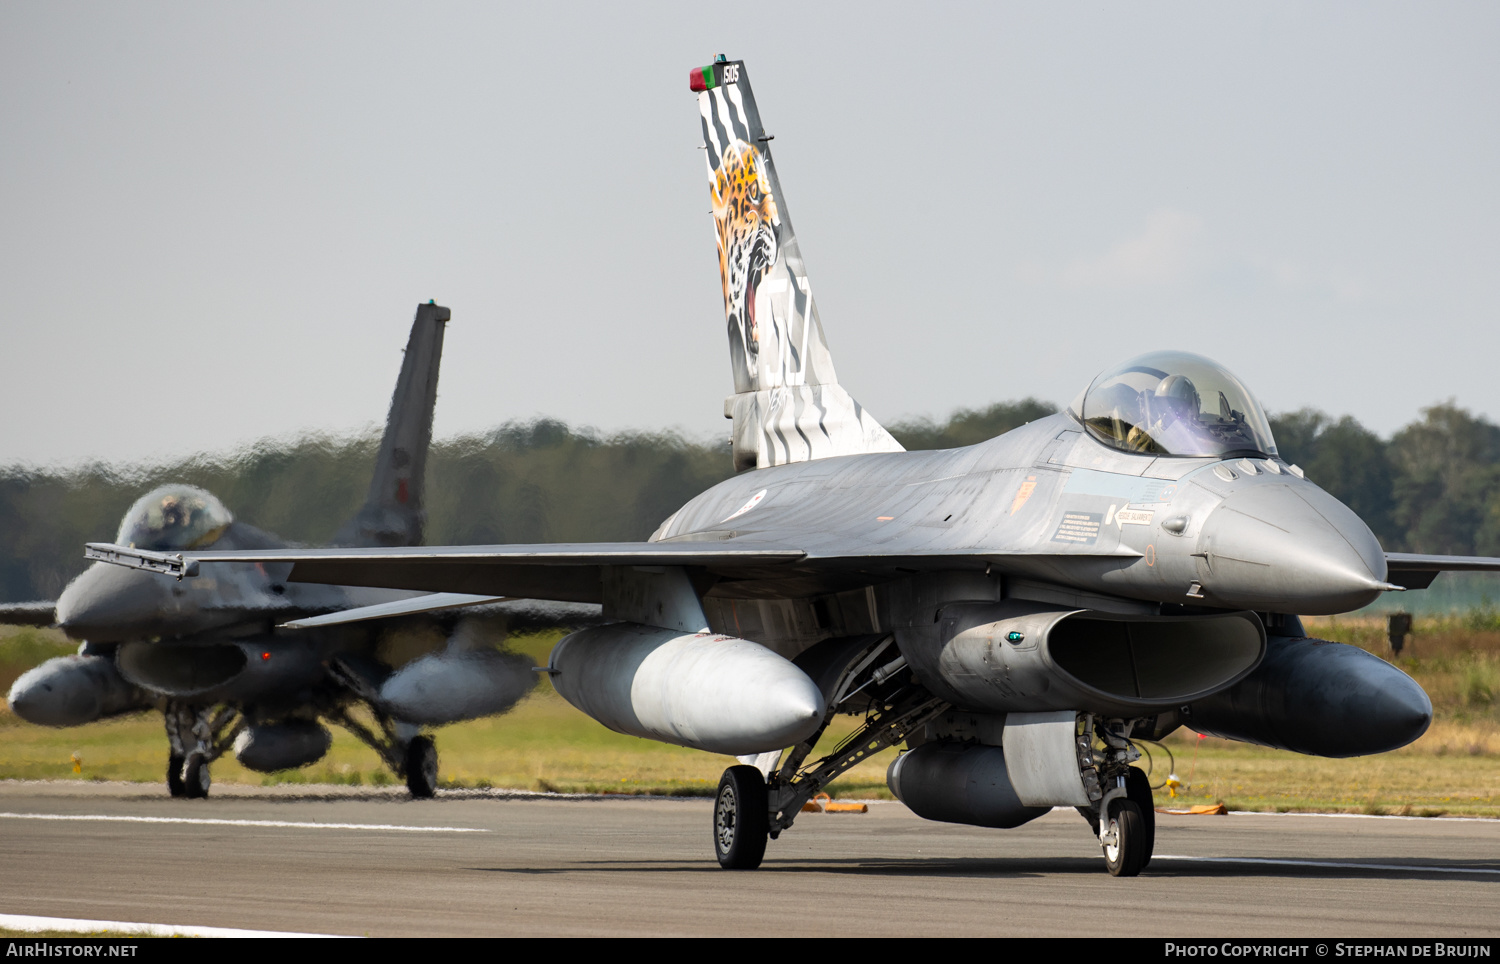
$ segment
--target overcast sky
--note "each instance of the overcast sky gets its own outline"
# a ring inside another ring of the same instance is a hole
[[[1493,3],[849,4],[80,3],[8,1],[0,6],[0,281],[4,296],[0,463],[156,459],[307,430],[357,432],[383,419],[415,305],[430,298],[452,307],[435,428],[444,437],[542,414],[593,426],[723,433],[722,398],[732,390],[698,118],[686,74],[720,51],[747,63],[842,383],[883,422],[1033,395],[1065,405],[1100,369],[1147,349],[1175,346],[1223,361],[1275,412],[1312,405],[1389,433],[1444,398],[1500,421],[1500,6]]]

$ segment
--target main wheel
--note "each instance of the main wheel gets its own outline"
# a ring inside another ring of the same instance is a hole
[[[1118,877],[1132,877],[1138,875],[1143,867],[1145,852],[1145,833],[1143,820],[1139,807],[1133,801],[1117,799],[1113,802],[1103,845],[1103,849],[1109,873]]]
[[[409,743],[406,750],[404,765],[406,784],[413,798],[428,799],[434,797],[437,787],[438,757],[434,741],[429,736],[416,736]]]
[[[1140,809],[1144,826],[1145,846],[1141,869],[1149,865],[1154,849],[1155,820],[1154,815],[1154,799],[1148,776],[1137,767],[1129,767],[1127,771],[1126,788],[1127,798]]]
[[[182,772],[182,781],[184,785],[184,795],[189,798],[199,799],[208,797],[211,784],[211,778],[209,764],[206,758],[198,752],[188,753]]]
[[[172,797],[176,798],[185,796],[187,792],[183,777],[183,772],[185,757],[180,755],[170,754],[167,770],[167,786]]]
[[[714,843],[719,864],[726,869],[753,869],[759,866],[764,856],[769,833],[768,793],[764,775],[755,766],[737,765],[727,769],[721,778],[714,808]]]

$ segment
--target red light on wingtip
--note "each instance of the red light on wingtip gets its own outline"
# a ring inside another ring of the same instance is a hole
[[[263,661],[268,661],[271,657],[271,653],[267,651],[266,652],[262,652],[261,657]]]

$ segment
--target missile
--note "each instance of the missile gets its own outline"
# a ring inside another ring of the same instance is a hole
[[[19,676],[8,694],[9,705],[18,716],[34,724],[60,727],[81,725],[106,717],[148,708],[152,705],[147,696],[120,676],[111,657],[71,655],[51,659]]]
[[[687,633],[628,622],[584,629],[562,639],[551,652],[548,669],[555,689],[573,706],[615,731],[712,752],[737,756],[783,749],[811,736],[825,715],[825,698],[810,678],[790,661],[761,645],[747,640],[711,633]]]
[[[516,654],[487,649],[467,652],[431,654],[414,660],[390,676],[381,687],[379,695],[383,707],[396,718],[412,723],[436,725],[503,713],[525,696],[536,683],[530,660]]]

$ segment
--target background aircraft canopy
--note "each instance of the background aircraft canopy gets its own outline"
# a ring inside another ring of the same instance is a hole
[[[1227,370],[1205,357],[1183,352],[1161,351],[1138,356],[1098,376],[1070,409],[1094,437],[1115,448],[1145,454],[1192,457],[1252,454],[1271,456],[1278,454],[1265,413],[1250,392]]]
[[[214,495],[200,488],[182,484],[158,487],[137,500],[126,513],[116,539],[118,544],[158,551],[177,551],[207,546],[215,542],[233,520],[232,515]]]

